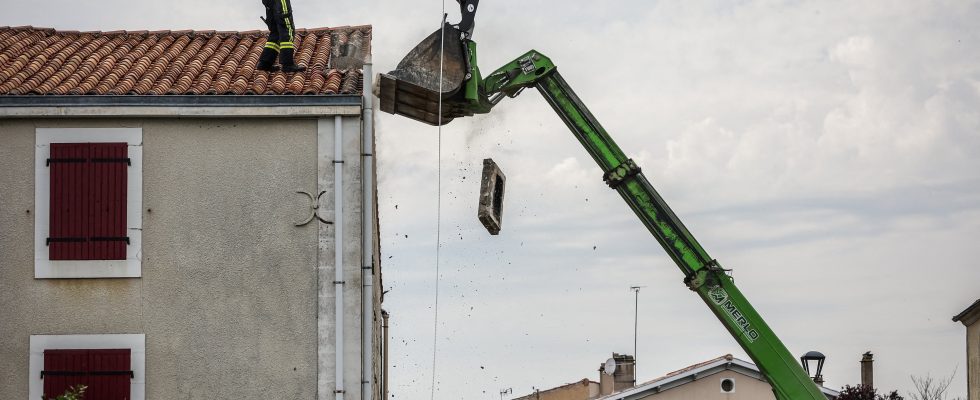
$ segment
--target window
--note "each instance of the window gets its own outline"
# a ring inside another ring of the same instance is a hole
[[[109,400],[125,400],[130,398],[130,382],[134,374],[130,367],[131,363],[131,349],[45,349],[44,354],[44,364],[41,376],[43,383],[43,397],[52,399],[70,389],[83,384],[86,388],[84,397]]]
[[[69,387],[82,384],[88,387],[85,394],[85,398],[115,400],[143,400],[145,396],[145,336],[141,334],[106,334],[102,335],[31,335],[30,340],[30,398],[54,397],[62,393]]]
[[[720,385],[721,389],[721,393],[733,393],[735,390],[735,383],[733,379],[729,378],[723,378],[721,381]]]
[[[126,143],[51,143],[50,156],[46,162],[49,169],[49,236],[46,240],[50,260],[124,260],[129,239],[126,235],[126,179],[128,166],[132,163],[128,157],[128,147]]]
[[[141,277],[141,265],[142,133],[140,128],[81,128],[75,129],[37,128],[35,196],[35,278],[76,278]]]

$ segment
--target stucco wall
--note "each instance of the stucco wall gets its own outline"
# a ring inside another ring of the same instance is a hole
[[[968,400],[980,400],[980,319],[967,327],[967,371],[968,393]]]
[[[310,206],[298,190],[315,191],[317,183],[317,120],[239,119],[53,120],[0,120],[0,339],[0,398],[28,398],[28,347],[30,334],[144,333],[146,337],[146,394],[149,399],[176,398],[313,398],[316,391],[317,339],[317,224],[297,228],[292,224],[304,218]],[[34,144],[36,127],[141,127],[143,131],[143,188],[142,279],[74,279],[52,280],[33,278]],[[359,259],[352,253],[351,268],[357,271]],[[350,337],[357,338],[356,325],[351,325]],[[353,225],[360,223],[352,206]],[[356,310],[356,293],[349,301]],[[356,127],[349,136],[357,137]]]

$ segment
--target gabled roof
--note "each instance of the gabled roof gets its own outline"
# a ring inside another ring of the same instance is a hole
[[[368,26],[306,29],[297,29],[295,38],[297,62],[309,66],[305,73],[270,73],[254,69],[264,45],[267,31],[231,32],[201,31],[135,31],[91,32],[63,31],[28,27],[0,27],[0,97],[40,95],[80,96],[245,95],[345,95],[360,94],[362,89],[362,66],[370,54],[372,28]]]
[[[637,385],[632,388],[598,398],[602,400],[630,400],[644,397],[654,393],[659,393],[725,370],[731,370],[762,381],[765,380],[757,366],[752,363],[733,357],[730,353],[722,356],[695,364],[669,373],[665,375]],[[820,386],[821,391],[830,398],[836,398],[840,392]]]
[[[953,317],[953,322],[962,322],[963,324],[968,326],[980,319],[980,299],[979,299],[957,315]]]

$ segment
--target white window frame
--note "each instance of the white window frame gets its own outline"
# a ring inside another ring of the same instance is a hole
[[[43,381],[40,376],[44,366],[44,351],[58,349],[130,349],[131,367],[134,375],[131,380],[130,393],[130,400],[145,400],[145,334],[96,334],[94,335],[30,335],[29,379],[29,399],[39,399],[43,394]],[[54,397],[59,394],[47,394]]]
[[[128,278],[141,277],[142,183],[142,128],[36,128],[35,181],[35,278]],[[124,142],[128,144],[128,156],[132,164],[127,172],[127,235],[131,241],[127,247],[125,260],[50,260],[46,240],[49,236],[50,222],[50,168],[45,164],[50,155],[51,143],[98,143],[100,142]]]

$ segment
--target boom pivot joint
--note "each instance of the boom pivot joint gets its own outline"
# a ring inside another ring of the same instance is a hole
[[[628,159],[616,167],[606,172],[603,176],[603,180],[610,188],[615,189],[627,179],[632,177],[642,172],[640,167],[631,159]]]
[[[708,288],[712,288],[720,286],[720,282],[717,276],[718,273],[724,273],[726,270],[722,268],[716,259],[712,259],[702,268],[692,272],[685,277],[684,282],[687,287],[692,291],[696,291],[703,286],[707,286]]]

